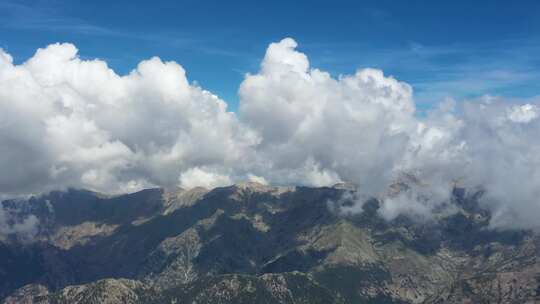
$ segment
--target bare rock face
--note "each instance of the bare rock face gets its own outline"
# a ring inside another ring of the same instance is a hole
[[[50,302],[48,297],[49,293],[48,288],[42,285],[38,284],[29,284],[18,289],[10,296],[5,299],[4,302],[6,304],[49,304]]]
[[[122,303],[130,304],[139,303],[141,299],[139,297],[140,290],[144,290],[145,287],[142,283],[135,281],[123,279],[118,280],[114,279],[104,279],[90,284],[66,287],[59,292],[51,296],[50,298],[52,302],[61,303],[101,303],[105,304]]]
[[[483,248],[476,248],[476,250],[496,252],[487,256],[477,256],[469,261],[470,267],[439,295],[430,299],[429,303],[540,303],[540,261],[538,261],[538,237],[525,238],[522,246],[516,247],[500,247],[500,244],[492,243]],[[486,249],[496,247],[496,249]]]
[[[51,237],[51,242],[56,246],[63,249],[69,249],[74,246],[79,245],[83,245],[95,237],[99,237],[111,235],[118,226],[119,225],[110,225],[105,223],[93,222],[84,222],[78,225],[59,227]]]
[[[434,221],[422,223],[402,215],[389,222],[378,215],[379,203],[376,198],[367,201],[357,213],[344,215],[336,210],[358,187],[348,184],[319,188],[297,187],[277,187],[250,182],[209,190],[201,188],[168,190],[154,189],[112,197],[81,190],[57,192],[24,201],[8,201],[2,203],[20,218],[35,216],[39,223],[33,240],[23,242],[15,236],[5,235],[0,242],[0,298],[7,303],[345,303],[539,303],[540,277],[540,236],[530,231],[497,231],[488,229],[490,214],[478,205],[479,192],[456,189],[452,202],[454,212],[437,214]],[[388,195],[406,191],[409,183],[419,182],[406,175],[390,188]]]
[[[208,189],[201,187],[197,187],[192,189],[187,190],[179,188],[174,191],[167,191],[163,193],[164,207],[163,214],[169,214],[180,208],[192,206],[195,203],[209,191]]]

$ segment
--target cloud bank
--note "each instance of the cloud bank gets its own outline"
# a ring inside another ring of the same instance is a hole
[[[3,51],[0,55],[0,164],[4,169],[0,177],[0,193],[17,194],[47,190],[70,186],[85,187],[108,192],[122,192],[153,185],[172,186],[178,184],[182,172],[198,166],[230,166],[242,157],[244,147],[254,145],[256,139],[249,130],[244,130],[234,114],[227,112],[225,102],[199,87],[189,84],[183,68],[174,62],[163,62],[157,57],[142,62],[127,76],[118,76],[101,60],[84,61],[77,57],[77,50],[72,44],[54,44],[37,51],[35,55],[22,65],[13,65],[11,57]]]
[[[311,67],[307,56],[297,50],[297,44],[291,37],[269,45],[257,74],[247,74],[239,89],[240,104],[238,113],[228,112],[226,103],[211,93],[188,81],[185,70],[175,62],[164,62],[156,57],[143,61],[128,75],[118,75],[101,60],[81,60],[73,44],[54,44],[38,50],[32,58],[16,66],[10,55],[0,50],[0,195],[7,197],[71,187],[86,188],[106,192],[126,192],[152,186],[170,187],[221,186],[244,180],[254,180],[272,184],[329,185],[342,181],[358,184],[360,198],[380,197],[383,203],[380,214],[389,220],[400,214],[426,214],[447,200],[454,183],[459,182],[471,187],[482,187],[487,191],[481,202],[493,211],[492,227],[537,228],[536,214],[540,211],[540,123],[538,102],[516,103],[490,97],[457,103],[451,100],[443,101],[423,118],[416,114],[412,87],[375,69],[359,69],[355,74],[333,77],[327,72]],[[388,188],[406,172],[420,181],[410,192],[388,196]]]

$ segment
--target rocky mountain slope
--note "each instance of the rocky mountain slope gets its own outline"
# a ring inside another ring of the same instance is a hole
[[[388,222],[378,215],[379,202],[373,199],[364,204],[362,212],[346,215],[336,213],[330,202],[348,203],[342,197],[355,189],[341,185],[319,188],[293,187],[272,187],[251,182],[223,188],[166,191],[161,189],[150,189],[132,194],[111,197],[87,191],[75,190],[56,192],[22,201],[2,201],[3,208],[16,221],[33,215],[40,221],[32,235],[4,235],[0,243],[0,297],[6,303],[461,303],[540,303],[540,263],[536,260],[540,249],[540,237],[529,231],[500,231],[488,229],[490,214],[479,207],[477,200],[481,192],[455,188],[453,197],[454,213],[442,213],[431,221],[416,221],[402,215]]]

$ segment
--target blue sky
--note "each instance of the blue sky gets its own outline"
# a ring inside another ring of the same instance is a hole
[[[120,74],[128,73],[139,61],[156,55],[165,60],[176,60],[187,70],[189,79],[225,99],[235,111],[238,99],[236,92],[246,72],[256,72],[268,43],[292,36],[300,45],[299,49],[309,56],[312,66],[329,71],[335,75],[353,73],[357,68],[368,67],[381,68],[388,74],[413,85],[419,109],[426,108],[448,96],[459,99],[470,98],[486,94],[526,99],[540,94],[540,2],[536,1],[268,1],[42,1],[24,1],[2,0],[0,4],[0,46],[13,56],[17,62],[23,62],[39,48],[55,42],[72,42],[78,47],[82,58],[101,58]]]

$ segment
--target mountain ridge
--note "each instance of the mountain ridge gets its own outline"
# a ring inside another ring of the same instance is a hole
[[[0,292],[6,303],[17,301],[52,303],[119,303],[198,302],[239,303],[253,301],[264,303],[314,303],[318,299],[324,299],[323,303],[452,303],[496,299],[506,303],[524,303],[536,299],[539,263],[535,260],[540,247],[540,237],[531,231],[500,231],[489,229],[489,213],[478,205],[478,193],[455,187],[452,199],[458,212],[443,215],[434,222],[419,222],[406,216],[399,216],[389,222],[378,215],[379,200],[372,199],[363,204],[361,213],[341,215],[329,207],[329,202],[349,203],[343,197],[357,189],[349,184],[318,188],[300,187],[278,187],[249,183],[208,190],[200,188],[169,191],[162,189],[149,189],[130,194],[110,197],[86,191],[70,190],[29,199],[21,218],[32,214],[39,219],[40,227],[33,243],[22,243],[13,238],[0,243],[0,254],[6,257],[0,265],[0,272],[5,274]],[[24,276],[15,276],[19,266],[35,271]],[[516,291],[515,276],[522,276],[522,291]],[[493,288],[495,282],[502,282],[501,289]],[[309,297],[309,293],[320,294],[319,298]],[[8,200],[3,208],[12,208]],[[108,293],[119,297],[106,298]],[[499,293],[510,288],[513,292]]]

